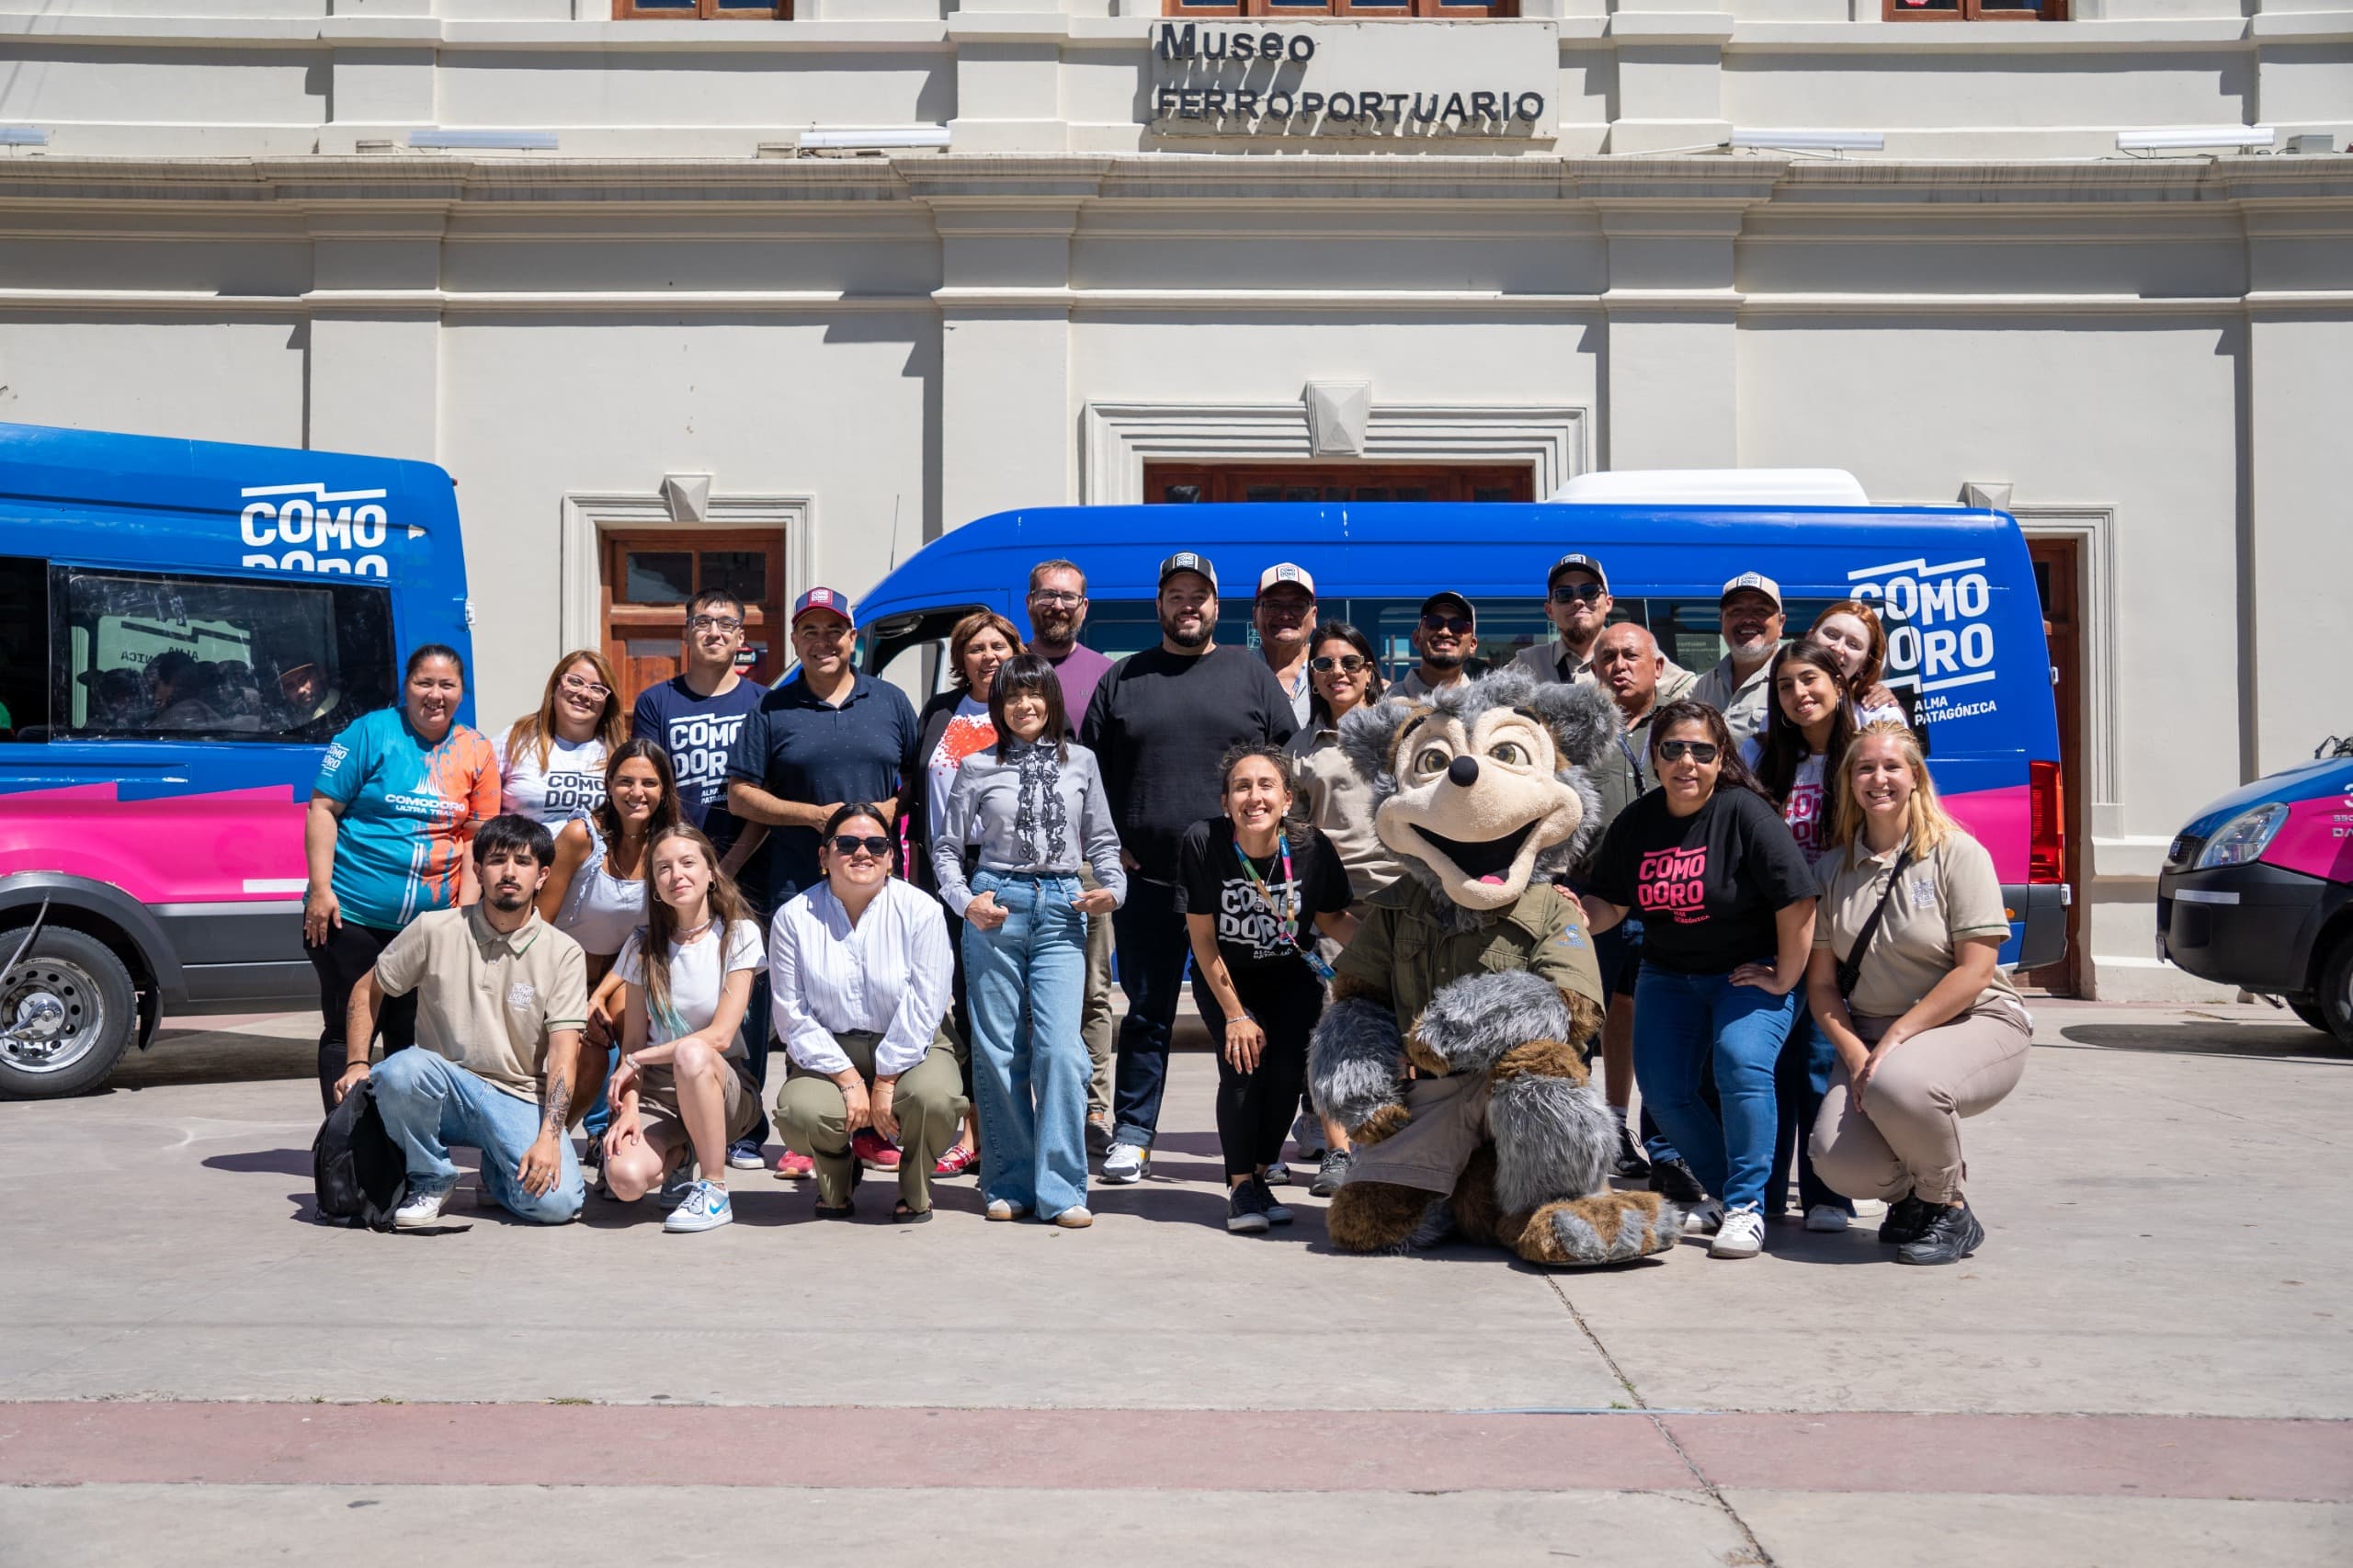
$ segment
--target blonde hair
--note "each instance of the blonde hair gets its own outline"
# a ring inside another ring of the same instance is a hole
[[[575,663],[590,663],[597,681],[608,688],[596,735],[608,755],[627,738],[627,723],[622,710],[620,693],[613,667],[601,652],[584,648],[566,653],[554,665],[546,682],[540,709],[517,720],[507,733],[506,753],[510,759],[520,756],[527,747],[536,747],[538,767],[546,769],[554,735],[556,705],[563,678]]]
[[[1865,742],[1884,737],[1893,742],[1912,778],[1913,789],[1908,806],[1908,838],[1915,858],[1924,858],[1948,838],[1967,832],[1942,808],[1915,732],[1899,721],[1881,719],[1861,727],[1848,744],[1831,789],[1836,798],[1829,842],[1833,848],[1846,848],[1857,841],[1861,829],[1862,807],[1850,779]]]

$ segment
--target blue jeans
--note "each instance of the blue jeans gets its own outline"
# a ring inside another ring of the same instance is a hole
[[[1707,1190],[1729,1208],[1762,1208],[1778,1123],[1774,1077],[1777,1062],[1799,1005],[1796,994],[1778,996],[1758,987],[1733,984],[1727,974],[1684,974],[1643,963],[1637,983],[1634,1052],[1638,1083],[1651,1112]],[[1703,1071],[1711,1063],[1722,1112],[1711,1115],[1700,1094]]]
[[[985,932],[966,919],[962,930],[974,1090],[982,1125],[980,1187],[984,1199],[1001,1199],[1050,1219],[1086,1201],[1087,1173],[1085,1125],[1092,1062],[1079,1030],[1085,994],[1086,916],[1071,905],[1082,891],[1077,878],[1013,875],[983,869],[970,879],[974,894],[991,893],[1008,913],[1003,924]]]
[[[1118,977],[1130,1006],[1120,1028],[1114,1097],[1115,1143],[1149,1148],[1155,1132],[1165,1090],[1168,1048],[1190,949],[1185,916],[1176,911],[1175,884],[1131,875],[1126,901],[1114,915]]]
[[[480,1149],[482,1186],[496,1203],[525,1221],[551,1225],[569,1221],[580,1213],[585,1196],[582,1175],[570,1138],[558,1137],[560,1165],[557,1183],[542,1195],[529,1194],[517,1178],[517,1168],[543,1123],[541,1107],[492,1086],[486,1080],[421,1045],[386,1057],[370,1074],[377,1106],[388,1134],[404,1153],[410,1194],[448,1191],[460,1175],[449,1154],[450,1143]]]
[[[1772,1169],[1767,1188],[1768,1211],[1777,1210],[1785,1200],[1794,1142],[1801,1212],[1825,1205],[1853,1214],[1853,1200],[1831,1189],[1816,1174],[1810,1149],[1812,1127],[1825,1098],[1836,1057],[1835,1046],[1801,1002],[1776,1067],[1778,1119]]]

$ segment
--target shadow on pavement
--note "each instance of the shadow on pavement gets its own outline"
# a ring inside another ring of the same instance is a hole
[[[260,1150],[214,1155],[199,1162],[207,1169],[240,1173],[269,1173],[307,1177],[313,1175],[313,1154],[305,1148]]]
[[[2347,1060],[2347,1055],[2327,1035],[2298,1023],[2272,1025],[2222,1025],[2202,1029],[2181,1024],[2085,1024],[2065,1026],[2059,1031],[2062,1039],[2076,1046],[2164,1054],[2186,1054],[2249,1060]]]

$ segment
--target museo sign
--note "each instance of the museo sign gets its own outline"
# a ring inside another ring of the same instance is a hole
[[[1301,138],[1482,139],[1552,137],[1557,125],[1558,28],[1545,22],[1290,22],[1280,28],[1245,22],[1161,22],[1154,32],[1148,126],[1158,134]]]

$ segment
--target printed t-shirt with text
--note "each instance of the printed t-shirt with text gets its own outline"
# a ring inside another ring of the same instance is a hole
[[[1798,846],[1811,862],[1823,852],[1827,810],[1824,778],[1826,756],[1813,754],[1801,760],[1794,774],[1787,800],[1781,805],[1781,814]],[[1761,741],[1752,739],[1741,747],[1744,764],[1755,772],[1762,756]]]
[[[313,790],[342,805],[331,885],[346,920],[381,929],[401,929],[420,914],[454,905],[460,890],[461,861],[473,828],[500,811],[501,787],[496,757],[486,737],[454,722],[439,744],[427,743],[408,722],[404,708],[372,710],[346,728],[327,747]]]
[[[1236,977],[1314,978],[1298,953],[1314,943],[1316,915],[1347,911],[1353,897],[1345,866],[1324,834],[1313,828],[1292,824],[1286,827],[1292,873],[1286,879],[1280,854],[1249,862],[1257,874],[1255,882],[1236,853],[1233,823],[1221,817],[1198,823],[1186,833],[1180,846],[1176,896],[1177,913],[1212,916],[1220,954]],[[1287,940],[1282,916],[1296,904],[1295,927]]]
[[[1643,961],[1666,971],[1699,974],[1723,974],[1744,962],[1773,960],[1778,950],[1777,911],[1817,893],[1810,864],[1780,817],[1763,797],[1745,790],[1721,787],[1697,812],[1678,819],[1669,812],[1663,790],[1654,790],[1627,807],[1610,825],[1597,858],[1590,890],[1643,922]]]
[[[677,785],[681,811],[686,819],[710,837],[722,856],[740,834],[741,824],[727,810],[727,770],[730,755],[749,714],[758,708],[767,689],[756,681],[739,678],[730,689],[700,698],[680,675],[642,691],[632,711],[632,736],[662,744],[669,756]]]

